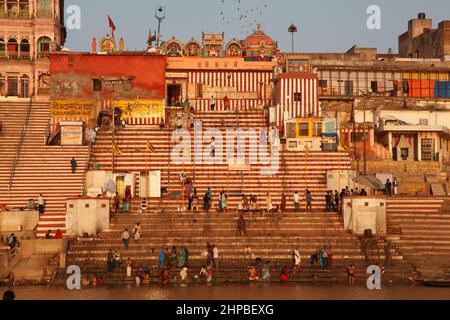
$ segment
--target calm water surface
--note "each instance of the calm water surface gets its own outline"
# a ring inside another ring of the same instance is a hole
[[[287,286],[275,285],[260,285],[231,285],[209,286],[203,285],[180,287],[166,287],[152,286],[140,287],[130,286],[93,288],[71,291],[61,287],[22,287],[14,288],[17,300],[223,300],[354,300],[362,299],[370,300],[450,300],[450,288],[430,288],[418,286],[386,286],[379,290],[372,291],[363,286],[350,287],[343,285],[291,285]],[[0,288],[0,294],[7,289]]]

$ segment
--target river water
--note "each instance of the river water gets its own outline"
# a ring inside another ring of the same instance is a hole
[[[450,288],[431,288],[413,285],[409,286],[386,286],[379,290],[369,290],[364,286],[349,287],[345,285],[288,285],[288,286],[257,284],[253,285],[226,285],[208,286],[204,285],[163,287],[155,286],[143,286],[139,287],[131,286],[92,288],[72,291],[62,287],[20,287],[14,288],[17,300],[450,300]],[[7,289],[3,287],[0,291],[1,295]]]

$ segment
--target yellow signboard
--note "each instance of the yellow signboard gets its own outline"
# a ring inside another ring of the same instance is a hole
[[[51,108],[51,113],[52,117],[72,117],[76,118],[87,117],[94,117],[95,113],[94,101],[90,100],[56,100],[52,101]]]
[[[159,118],[163,117],[164,113],[164,109],[163,100],[119,100],[114,102],[115,107],[119,108],[122,112],[122,118],[139,118],[144,119],[155,118]]]

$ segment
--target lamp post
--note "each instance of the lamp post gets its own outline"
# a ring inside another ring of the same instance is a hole
[[[288,32],[291,33],[292,41],[292,53],[294,53],[294,34],[298,32],[298,28],[292,23],[290,27],[288,28]]]
[[[161,6],[158,6],[156,9],[155,13],[155,17],[158,21],[158,27],[156,43],[156,47],[159,47],[160,41],[160,30],[162,21],[165,19],[166,15],[165,11],[165,7]]]

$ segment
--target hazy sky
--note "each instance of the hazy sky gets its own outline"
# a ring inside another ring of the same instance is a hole
[[[89,51],[92,37],[100,38],[109,32],[107,14],[111,16],[117,28],[116,38],[124,37],[126,50],[145,49],[149,29],[155,30],[158,22],[154,17],[156,6],[161,5],[166,8],[166,18],[163,22],[161,32],[164,41],[174,35],[184,42],[194,36],[200,43],[202,32],[225,32],[226,41],[233,38],[242,39],[255,28],[256,23],[260,23],[267,34],[278,41],[282,50],[290,51],[291,45],[290,34],[286,31],[292,22],[300,29],[295,38],[297,52],[340,52],[345,51],[355,44],[362,47],[377,47],[380,52],[386,52],[390,47],[397,51],[397,36],[407,30],[407,21],[416,17],[418,12],[425,12],[432,19],[434,28],[442,20],[450,20],[450,0],[444,0],[230,0],[71,0],[66,0],[65,6],[78,5],[81,9],[81,30],[68,30],[66,46],[73,51]],[[365,12],[370,5],[378,5],[381,9],[381,30],[370,30],[365,26],[369,15]]]

